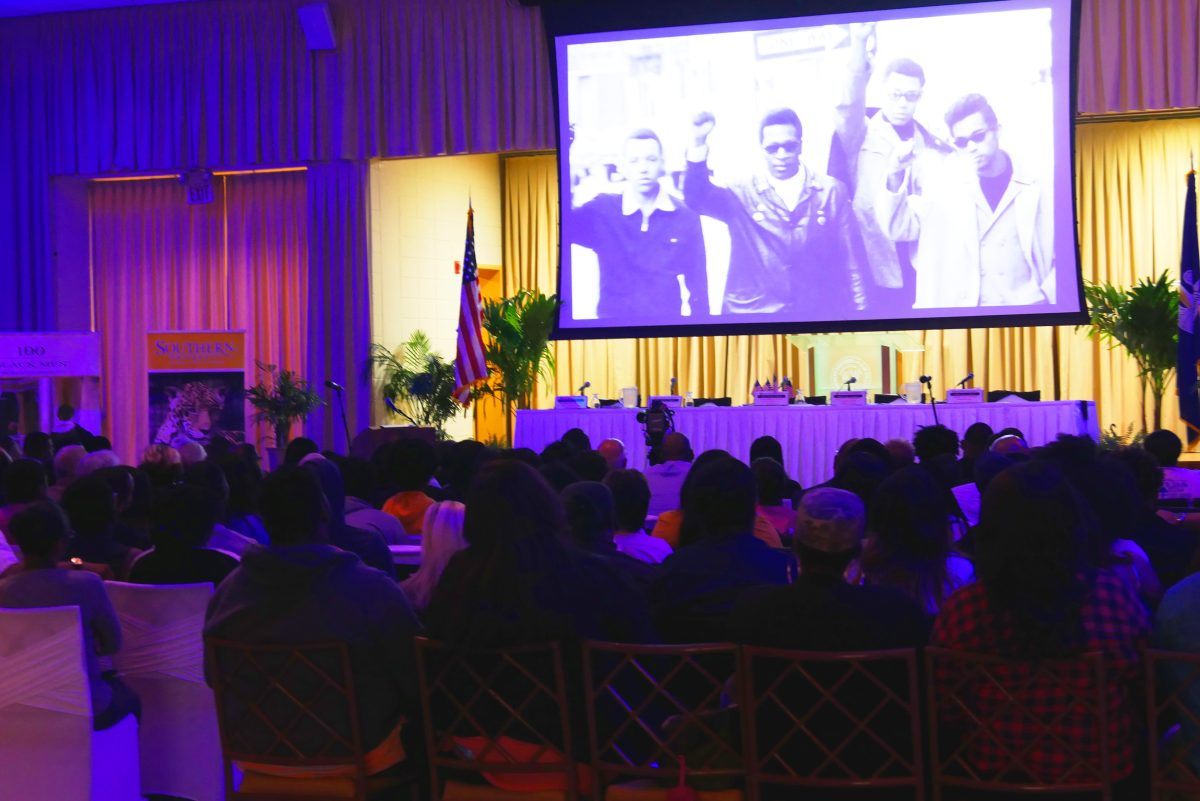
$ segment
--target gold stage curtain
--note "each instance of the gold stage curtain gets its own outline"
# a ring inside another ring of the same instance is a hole
[[[1165,270],[1177,276],[1184,197],[1190,150],[1200,145],[1200,120],[1163,120],[1143,122],[1114,122],[1079,125],[1076,137],[1076,172],[1081,261],[1085,279],[1126,285]],[[1124,353],[1088,339],[1084,328],[1062,327],[922,331],[915,334],[925,347],[924,354],[901,354],[898,370],[901,380],[913,380],[924,372],[935,376],[937,394],[969,372],[976,373],[975,385],[994,389],[1041,390],[1043,399],[1096,399],[1101,427],[1141,425],[1141,411],[1136,366]],[[807,358],[780,336],[719,336],[704,337],[562,342],[554,345],[558,368],[554,387],[542,386],[537,405],[546,407],[554,394],[571,394],[587,379],[603,397],[615,397],[622,386],[639,386],[644,394],[667,392],[671,376],[679,377],[681,387],[702,396],[732,396],[735,403],[744,403],[754,379],[772,375],[807,376]],[[527,286],[549,293],[556,291],[558,196],[556,159],[552,154],[504,158],[505,293]],[[1175,396],[1170,389],[1164,401],[1164,426],[1182,433]]]

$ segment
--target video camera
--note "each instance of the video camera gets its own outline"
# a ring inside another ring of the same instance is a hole
[[[660,447],[666,435],[674,430],[673,422],[674,410],[669,407],[661,400],[654,400],[646,410],[637,414],[637,421],[643,425],[646,445],[652,449]]]

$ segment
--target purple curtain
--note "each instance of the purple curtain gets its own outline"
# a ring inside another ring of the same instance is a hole
[[[306,431],[322,448],[347,453],[348,449],[336,392],[323,387],[328,378],[344,386],[345,408],[351,439],[370,422],[371,384],[366,365],[371,339],[370,279],[368,218],[369,214],[369,166],[364,162],[338,161],[311,165],[308,171],[308,226],[309,246],[307,346],[307,378],[324,393],[327,404],[308,417]]]

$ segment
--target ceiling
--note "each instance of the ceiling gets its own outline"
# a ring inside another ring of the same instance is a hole
[[[0,0],[0,17],[8,17],[23,16],[114,7],[157,4],[168,2],[190,2],[194,0]]]

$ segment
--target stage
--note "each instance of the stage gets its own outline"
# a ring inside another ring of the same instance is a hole
[[[675,429],[688,436],[696,453],[715,448],[725,449],[739,459],[748,460],[750,443],[757,437],[770,434],[782,443],[787,473],[806,487],[831,479],[833,458],[839,445],[849,438],[873,437],[883,442],[893,438],[911,439],[918,427],[934,423],[932,408],[927,404],[894,404],[859,407],[801,406],[777,407],[705,407],[680,409],[675,416]],[[1094,401],[1048,401],[1035,403],[937,404],[938,420],[961,435],[969,425],[982,420],[996,430],[1013,426],[1024,432],[1031,447],[1053,440],[1059,433],[1088,435],[1097,440],[1100,435]],[[630,468],[645,469],[647,451],[641,425],[636,420],[639,409],[524,410],[516,412],[514,445],[539,451],[574,426],[588,432],[594,448],[604,438],[618,438],[626,445]]]

